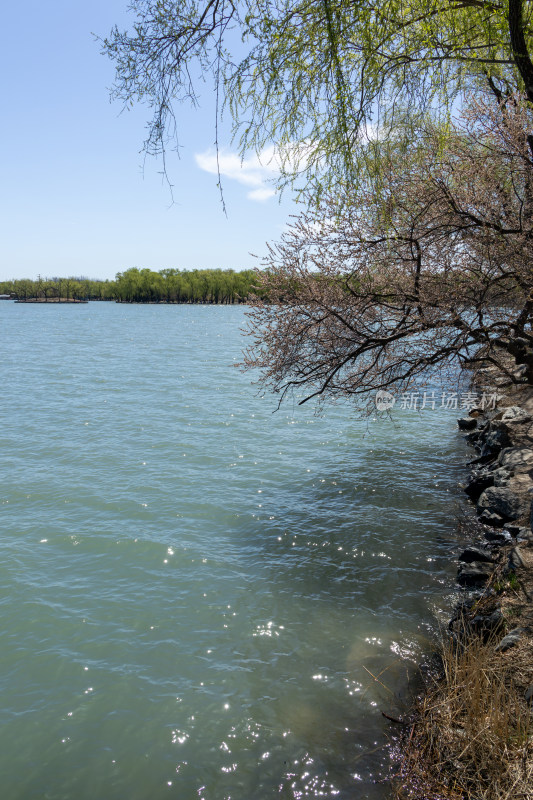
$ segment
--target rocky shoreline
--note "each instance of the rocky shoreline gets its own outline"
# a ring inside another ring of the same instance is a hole
[[[395,800],[533,800],[533,387],[528,385],[505,385],[500,376],[491,375],[499,393],[494,408],[473,407],[457,424],[477,453],[469,464],[470,472],[463,488],[473,504],[459,524],[464,544],[458,559],[457,583],[463,593],[455,608],[440,647],[431,662],[421,669],[422,686],[410,711],[401,719],[392,719],[397,725],[392,737],[392,793]]]
[[[495,646],[495,652],[504,652],[518,644],[521,639],[533,636],[533,610],[531,589],[533,582],[532,494],[533,490],[533,398],[524,386],[522,391],[500,397],[498,408],[488,411],[474,407],[467,416],[458,420],[459,429],[468,431],[466,438],[479,454],[470,462],[471,472],[464,489],[476,507],[477,521],[469,525],[472,542],[459,556],[457,583],[469,591],[467,596],[456,608],[449,626],[452,632],[483,634],[484,638],[501,634],[502,638]],[[505,588],[520,588],[527,605],[520,616],[522,624],[509,628],[505,614],[507,595]]]

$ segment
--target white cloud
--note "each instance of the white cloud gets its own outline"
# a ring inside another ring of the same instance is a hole
[[[276,195],[275,183],[282,173],[288,175],[303,172],[312,164],[316,167],[320,167],[321,161],[308,139],[301,142],[290,142],[279,149],[271,145],[262,149],[259,154],[251,155],[243,159],[236,153],[221,148],[218,153],[212,148],[194,155],[197,167],[211,174],[234,180],[248,188],[247,198],[254,201],[263,202]],[[378,124],[368,123],[358,134],[359,142],[363,144],[381,141],[391,134]]]
[[[218,161],[216,151],[211,149],[195,155],[196,163],[200,169],[216,175],[220,172],[221,176],[237,181],[250,189],[246,196],[251,200],[263,202],[276,194],[275,189],[270,185],[280,172],[280,164],[273,147],[263,148],[260,154],[241,159],[237,154],[222,150],[218,154]]]
[[[276,194],[275,190],[267,187],[263,187],[250,191],[247,195],[249,199],[255,200],[260,202],[264,201],[268,199]]]

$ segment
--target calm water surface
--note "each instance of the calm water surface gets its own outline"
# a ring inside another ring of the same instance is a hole
[[[395,707],[406,688],[406,675],[428,646],[453,579],[454,517],[465,449],[449,414],[402,412],[396,422],[356,420],[346,406],[331,406],[321,418],[311,408],[287,406],[274,414],[275,398],[257,396],[250,377],[232,366],[241,358],[242,307],[132,306],[93,303],[86,306],[26,306],[3,302],[0,306],[2,340],[0,486],[2,560],[0,565],[2,724],[0,759],[3,800],[230,800],[281,798],[385,798],[386,786],[377,782],[385,760],[386,724],[380,712]]]

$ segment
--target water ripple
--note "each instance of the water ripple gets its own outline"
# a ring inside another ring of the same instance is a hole
[[[406,674],[428,645],[444,586],[450,584],[456,492],[464,447],[448,417],[438,413],[398,415],[396,423],[354,420],[346,406],[334,406],[321,418],[306,407],[287,408],[273,414],[273,398],[257,396],[249,378],[231,366],[240,358],[243,308],[128,306],[92,303],[85,307],[44,309],[2,303],[0,315],[4,345],[0,506],[4,557],[0,565],[2,672],[4,738],[2,752],[3,796],[10,800],[45,797],[51,800],[157,800],[164,797],[246,800],[285,797],[383,798],[386,793],[376,779],[385,760],[381,709],[406,690]]]

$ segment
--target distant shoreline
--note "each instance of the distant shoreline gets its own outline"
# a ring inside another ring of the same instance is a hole
[[[50,298],[46,299],[42,298],[34,298],[30,299],[23,299],[25,300],[17,299],[12,302],[18,303],[27,304],[86,304],[90,301],[68,298],[70,299],[62,298]]]
[[[7,301],[10,300],[15,303],[28,304],[86,304],[90,302],[107,302],[125,305],[210,305],[225,306],[248,305],[248,299],[236,300],[230,302],[201,300],[196,301],[190,300],[138,300],[98,299],[84,300],[60,298],[30,298],[26,299],[4,298],[0,298]]]
[[[24,302],[51,301],[61,303],[68,299],[146,303],[162,303],[166,304],[197,303],[230,304],[243,302],[257,294],[262,295],[261,284],[255,270],[250,269],[237,272],[233,270],[207,269],[181,270],[169,268],[156,272],[150,269],[130,268],[117,274],[114,280],[94,280],[80,276],[45,278],[39,276],[37,280],[19,279],[0,281],[0,299],[16,299]]]

